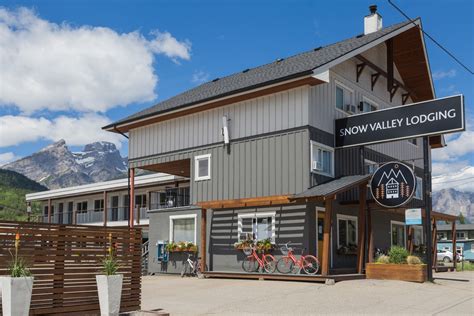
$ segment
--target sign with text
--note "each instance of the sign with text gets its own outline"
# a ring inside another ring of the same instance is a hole
[[[406,209],[405,212],[405,224],[408,225],[421,225],[422,223],[422,212],[421,208],[415,208],[413,209]]]
[[[412,198],[416,189],[416,179],[413,170],[405,164],[398,162],[389,162],[378,168],[374,173],[371,180],[370,187],[372,195],[375,201],[380,205],[387,208],[395,208],[403,205],[409,202]]]
[[[463,95],[459,95],[449,97],[389,108],[372,112],[354,115],[335,120],[335,147],[340,148],[391,141],[456,132],[465,130],[464,105]]]

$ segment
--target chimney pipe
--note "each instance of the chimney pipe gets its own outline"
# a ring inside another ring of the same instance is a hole
[[[364,17],[364,35],[365,35],[378,31],[383,28],[382,27],[382,19],[381,15],[377,12],[377,5],[370,5],[369,8],[370,14]]]

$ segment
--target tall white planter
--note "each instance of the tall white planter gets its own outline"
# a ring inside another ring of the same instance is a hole
[[[28,316],[30,307],[32,293],[33,283],[33,277],[2,277],[0,278],[2,293],[2,315],[21,316]]]
[[[97,284],[101,315],[104,316],[115,315],[119,314],[121,298],[122,287],[123,275],[113,275],[109,276],[105,275],[96,275],[96,280]]]

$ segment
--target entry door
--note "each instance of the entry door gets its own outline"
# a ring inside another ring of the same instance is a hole
[[[111,205],[112,203],[111,214],[111,221],[116,221],[118,220],[118,216],[119,200],[119,196],[113,196],[112,198]]]

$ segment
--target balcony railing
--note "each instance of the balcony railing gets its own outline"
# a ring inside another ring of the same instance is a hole
[[[75,223],[79,224],[102,223],[104,220],[104,210],[88,210],[86,211],[78,211],[75,213],[76,219]],[[129,207],[112,207],[107,209],[107,222],[113,222],[128,221],[130,216],[129,211]],[[55,213],[51,215],[51,223],[62,224],[74,224],[73,216],[74,218],[74,212],[64,212],[62,213]],[[139,219],[148,219],[147,208],[138,208],[138,206],[135,210],[135,214],[134,218],[136,219],[139,211]],[[43,222],[48,222],[48,217],[49,216],[45,215],[41,218]]]
[[[168,188],[162,191],[150,192],[151,202],[150,209],[161,209],[181,207],[190,205],[190,196],[189,191],[190,193],[189,187],[183,187],[179,188]]]

